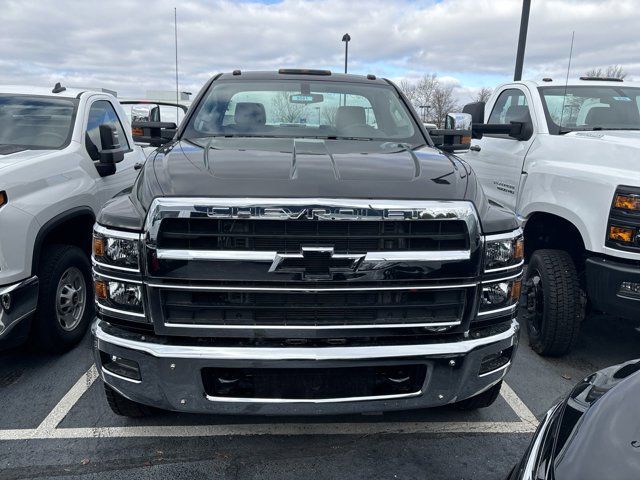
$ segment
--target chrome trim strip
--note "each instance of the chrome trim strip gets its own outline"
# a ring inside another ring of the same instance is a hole
[[[156,249],[157,259],[166,260],[194,260],[217,261],[256,261],[273,262],[279,257],[303,258],[303,254],[280,254],[275,251],[264,251],[200,250]],[[363,257],[362,263],[374,262],[397,261],[434,262],[470,260],[471,252],[467,250],[458,250],[456,251],[407,251],[371,252],[364,254],[334,254],[332,258],[353,258],[355,262]]]
[[[480,282],[482,285],[487,284],[497,283],[515,279],[522,276],[522,271],[507,277],[505,277],[494,279],[487,280]]]
[[[101,370],[103,373],[111,376],[118,379],[136,384],[140,384],[142,380],[137,380],[125,377],[118,374],[112,372],[104,368],[104,366],[101,366]]]
[[[523,230],[520,228],[516,228],[518,229],[512,231],[493,235],[485,235],[485,241],[493,241],[509,239],[513,239],[523,235]]]
[[[132,279],[115,277],[110,275],[99,272],[98,272],[94,269],[92,269],[92,271],[93,275],[111,280],[117,281],[125,283],[128,283],[141,285],[143,282],[139,280],[134,280]]]
[[[421,389],[420,391],[408,393],[372,396],[354,397],[323,398],[321,399],[291,399],[285,398],[281,399],[277,398],[252,398],[230,397],[221,397],[206,395],[205,398],[210,401],[215,402],[244,403],[281,404],[281,403],[290,404],[297,404],[295,403],[308,404],[341,403],[380,400],[390,400],[415,397],[423,395]]]
[[[115,238],[140,241],[141,237],[141,233],[136,233],[118,230],[111,229],[103,226],[96,223],[93,228],[93,231],[99,235],[104,236]]]
[[[525,480],[533,480],[535,472],[534,470],[536,465],[542,444],[542,443],[551,424],[554,416],[558,409],[562,408],[563,402],[559,402],[548,410],[534,438],[533,443],[529,452],[524,469],[522,479]]]
[[[96,322],[92,329],[95,336],[99,341],[125,348],[147,353],[158,358],[185,358],[235,360],[310,360],[314,361],[329,360],[355,360],[389,358],[464,355],[475,349],[499,342],[510,340],[513,346],[519,328],[518,321],[512,320],[511,327],[504,332],[489,337],[446,343],[438,343],[423,345],[399,345],[356,347],[333,347],[313,348],[293,347],[289,348],[257,347],[217,347],[166,345],[121,338],[103,331],[100,321]]]
[[[102,268],[110,269],[127,272],[134,273],[140,273],[139,269],[125,267],[112,265],[97,261],[94,256],[93,254],[91,257],[92,265],[94,266],[98,266]]]
[[[509,306],[494,310],[481,312],[479,311],[477,314],[478,317],[503,313],[506,313],[510,311],[515,311],[518,306],[519,301],[514,304]]]
[[[478,375],[479,378],[485,377],[499,372],[508,369],[511,365],[511,360],[509,360],[506,364],[500,367],[485,373],[481,374]]]
[[[523,267],[524,263],[525,263],[523,258],[523,260],[517,264],[505,267],[501,267],[488,270],[484,270],[484,273],[493,273],[503,271],[510,270]]]
[[[469,235],[472,240],[480,236],[480,225],[475,207],[472,202],[466,201],[369,200],[334,198],[251,198],[165,197],[154,199],[149,209],[145,222],[146,239],[150,247],[155,247],[159,227],[162,219],[168,217],[186,217],[242,219],[286,220],[304,218],[325,221],[355,220],[359,221],[384,220],[462,220],[466,222]]]
[[[105,310],[109,312],[115,313],[128,316],[132,316],[146,319],[146,317],[145,313],[134,312],[123,310],[118,309],[101,304],[97,299],[96,301],[96,306],[100,309]]]
[[[319,326],[303,325],[233,325],[195,324],[187,324],[165,323],[163,325],[170,328],[179,328],[183,329],[187,328],[198,329],[240,329],[261,330],[265,329],[274,330],[337,330],[346,329],[350,330],[363,329],[396,328],[445,327],[451,327],[460,325],[462,321],[452,321],[450,322],[444,322],[393,324],[374,324],[334,325],[323,325]]]
[[[213,286],[197,286],[185,285],[167,284],[147,283],[147,287],[184,290],[199,291],[226,291],[257,292],[301,292],[305,293],[332,292],[367,291],[385,291],[408,290],[439,290],[448,289],[471,288],[475,287],[479,284],[475,283],[417,286],[374,287],[317,288],[310,287],[300,288],[251,287]]]
[[[39,282],[38,277],[35,275],[23,280],[16,283],[4,285],[5,286],[0,286],[0,295],[3,295],[7,293],[11,293],[14,291],[29,285]]]

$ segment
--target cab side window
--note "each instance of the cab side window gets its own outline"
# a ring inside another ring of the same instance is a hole
[[[531,122],[528,104],[524,92],[518,89],[507,89],[500,94],[494,106],[487,123],[490,124],[508,124],[513,121],[527,122]]]
[[[101,144],[99,126],[105,124],[112,126],[116,129],[121,147],[130,148],[126,135],[118,117],[111,103],[106,100],[98,100],[91,105],[89,112],[89,116],[85,138],[85,143],[88,154],[94,160],[99,160],[99,149]]]

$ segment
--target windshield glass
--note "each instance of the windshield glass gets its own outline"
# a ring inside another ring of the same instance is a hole
[[[566,97],[564,86],[540,88],[550,133],[557,134],[575,130],[640,130],[640,88],[634,88],[618,86],[570,86],[566,88]]]
[[[0,146],[15,146],[30,149],[62,149],[69,143],[72,131],[77,102],[75,99],[63,98],[54,98],[43,96],[32,96],[5,94],[0,94]]]
[[[424,139],[405,105],[391,86],[344,82],[318,81],[264,80],[260,81],[224,81],[214,82],[192,118],[185,132],[185,138],[216,136],[243,136],[311,138],[384,140],[415,144],[425,144]]]

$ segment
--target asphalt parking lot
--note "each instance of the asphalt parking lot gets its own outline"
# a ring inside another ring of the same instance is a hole
[[[131,478],[292,478],[487,479],[502,479],[524,451],[540,417],[582,377],[595,370],[640,356],[640,335],[635,324],[600,315],[592,315],[585,321],[581,338],[574,352],[562,359],[543,359],[529,349],[525,331],[521,336],[521,347],[498,401],[490,408],[475,412],[459,412],[448,408],[387,414],[329,417],[252,417],[206,416],[166,413],[145,420],[130,420],[113,415],[103,399],[102,388],[92,363],[89,336],[76,349],[62,356],[47,356],[24,347],[0,353],[0,478],[4,480],[30,478],[82,478],[108,479]]]

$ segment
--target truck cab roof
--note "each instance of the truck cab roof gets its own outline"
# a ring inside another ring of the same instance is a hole
[[[86,92],[97,93],[104,93],[113,94],[114,92],[102,89],[80,88],[66,87],[66,89],[58,93],[52,93],[53,86],[46,86],[48,87],[38,86],[10,85],[0,85],[0,93],[14,94],[46,96],[62,98],[79,98],[81,94]]]
[[[555,79],[539,79],[508,82],[504,84],[520,84],[535,89],[539,87],[564,86],[565,82],[569,87],[574,86],[581,86],[600,87],[605,86],[609,87],[613,86],[622,87],[640,87],[640,83],[636,82],[620,81],[600,79],[596,80],[587,80],[579,78],[570,78],[567,83],[564,78],[559,78]]]

